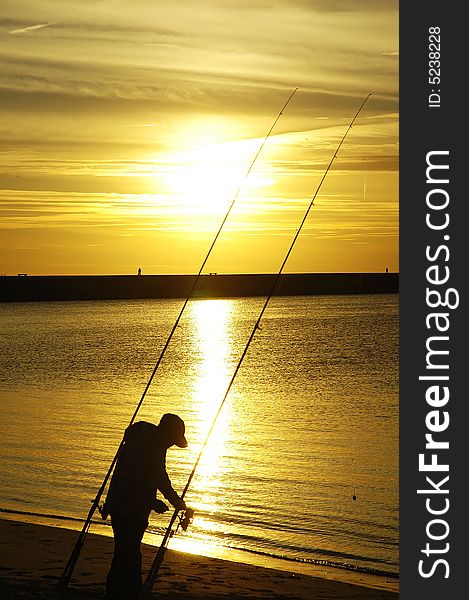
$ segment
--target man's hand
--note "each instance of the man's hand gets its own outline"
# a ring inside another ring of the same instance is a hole
[[[177,509],[181,511],[185,510],[187,507],[185,502],[183,499],[179,499],[179,502],[173,506]]]
[[[169,510],[169,507],[162,501],[156,498],[152,508],[156,513],[160,514],[164,513]]]

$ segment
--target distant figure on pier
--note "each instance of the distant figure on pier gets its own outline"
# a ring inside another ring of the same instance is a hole
[[[138,271],[137,275],[138,274],[139,277],[141,274],[141,269],[139,266]]]
[[[387,266],[385,272],[388,273],[389,271],[388,272],[388,268]]]

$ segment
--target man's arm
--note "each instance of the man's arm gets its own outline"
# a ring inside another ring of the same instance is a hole
[[[161,473],[160,481],[158,487],[164,496],[173,506],[179,510],[183,510],[187,507],[184,501],[173,488],[170,481],[169,477],[165,469],[163,469],[163,473]]]
[[[179,510],[183,510],[187,507],[184,501],[173,488],[166,470],[165,462],[166,456],[166,451],[161,448],[158,448],[154,456],[155,460],[154,466],[157,485],[156,486],[158,490],[160,490],[163,495],[173,506]]]

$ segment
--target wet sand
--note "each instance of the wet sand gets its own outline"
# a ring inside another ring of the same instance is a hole
[[[251,600],[264,599],[317,600],[398,600],[397,582],[375,581],[372,587],[341,582],[335,580],[201,556],[168,550],[153,592],[153,597],[168,600],[200,600],[204,599]],[[71,599],[82,600],[102,598],[104,591],[104,583],[113,553],[113,538],[89,533],[70,584],[65,592],[59,592],[57,582],[77,538],[77,532],[65,529],[21,522],[8,519],[0,519],[0,597],[7,599]],[[155,547],[142,545],[143,573],[147,572],[155,552]]]

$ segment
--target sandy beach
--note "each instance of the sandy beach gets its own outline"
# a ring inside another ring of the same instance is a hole
[[[182,600],[192,600],[224,598],[234,600],[243,598],[252,600],[264,598],[298,600],[358,599],[377,600],[394,600],[398,599],[397,582],[388,582],[384,580],[364,581],[362,585],[350,584],[329,579],[200,556],[169,550],[153,592],[155,598]],[[113,552],[113,538],[90,533],[84,546],[70,586],[65,592],[58,593],[57,581],[77,537],[77,533],[70,530],[0,518],[1,565],[0,570],[0,598],[74,599],[81,600],[101,598],[104,592],[104,582]],[[143,574],[147,570],[154,554],[154,548],[143,544]]]

